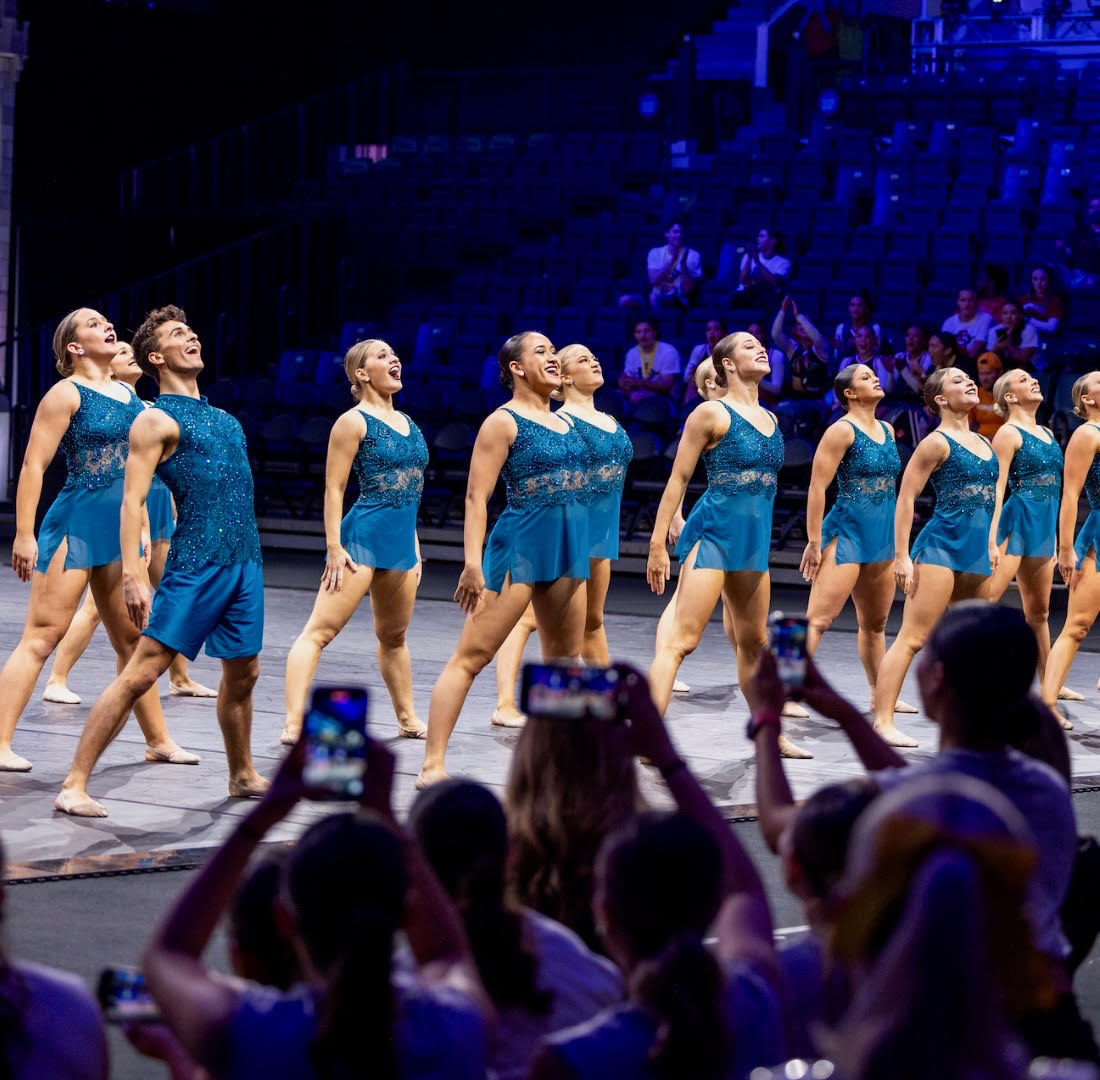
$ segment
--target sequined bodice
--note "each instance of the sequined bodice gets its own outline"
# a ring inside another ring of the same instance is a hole
[[[132,391],[129,401],[122,402],[74,381],[80,396],[80,405],[72,417],[60,444],[66,460],[67,476],[64,488],[68,490],[80,488],[91,490],[106,487],[124,475],[130,425],[143,409],[141,401]]]
[[[1013,457],[1009,472],[1009,485],[1011,494],[1023,495],[1029,498],[1046,501],[1056,501],[1060,498],[1063,466],[1063,454],[1058,443],[1048,430],[1049,443],[1018,425],[1014,425],[1021,434],[1021,445]]]
[[[1100,452],[1094,456],[1085,480],[1085,493],[1091,510],[1100,510]]]
[[[784,461],[784,442],[777,423],[772,434],[767,437],[731,407],[722,402],[730,415],[730,427],[720,441],[703,455],[709,488],[726,495],[737,494],[764,495],[770,499],[774,498],[778,472]]]
[[[592,496],[611,493],[621,493],[626,479],[626,471],[633,457],[633,445],[629,436],[617,422],[614,430],[609,432],[597,425],[584,420],[572,414],[567,414],[576,424],[576,429],[586,445],[590,460],[588,476],[588,494]]]
[[[516,421],[517,434],[501,472],[506,488],[507,504],[510,509],[529,509],[572,502],[584,497],[588,477],[589,457],[585,441],[572,426],[564,432],[558,432],[540,423],[532,421],[510,409],[506,409]]]
[[[428,449],[420,429],[405,415],[409,428],[409,435],[403,435],[392,427],[363,410],[359,410],[366,423],[366,432],[354,459],[354,466],[360,489],[357,504],[399,506],[419,503],[423,488],[425,467],[428,461]]]
[[[878,504],[896,499],[896,484],[901,465],[896,443],[884,423],[880,422],[884,438],[884,443],[877,443],[851,421],[845,421],[850,423],[855,433],[854,441],[843,457],[837,469],[838,500]]]
[[[994,508],[999,468],[997,459],[989,446],[991,456],[989,460],[984,460],[957,441],[947,436],[942,436],[948,441],[950,452],[948,458],[932,475],[931,480],[936,496],[936,512],[964,509],[992,514]]]
[[[199,399],[164,393],[157,398],[153,406],[167,413],[180,427],[179,443],[174,453],[156,469],[172,493],[177,508],[177,522],[167,561],[167,567],[193,571],[207,564],[226,565],[261,561],[260,543],[254,513],[253,482],[243,430],[236,419],[220,409],[209,405],[205,396]]]

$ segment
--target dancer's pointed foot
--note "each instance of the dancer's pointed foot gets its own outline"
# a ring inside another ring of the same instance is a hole
[[[919,742],[899,730],[892,722],[881,724],[877,722],[873,725],[875,731],[888,745],[900,748],[915,748],[919,747]]]
[[[895,704],[894,710],[895,714],[918,714],[919,710],[915,707],[899,699]]]
[[[29,772],[32,768],[32,762],[15,753],[10,749],[0,751],[0,772]]]
[[[689,684],[687,684],[679,679],[675,679],[672,689],[672,693],[686,694],[691,692],[691,688]]]
[[[1086,701],[1085,695],[1082,694],[1063,685],[1057,696],[1058,700],[1073,701]],[[1100,683],[1098,683],[1098,689],[1100,689]]]
[[[77,694],[69,689],[64,682],[49,681],[46,686],[42,695],[43,700],[54,703],[75,705],[82,703],[82,698]]]
[[[218,697],[218,691],[189,679],[185,682],[169,682],[169,692],[170,696],[205,698],[214,698]]]
[[[810,751],[798,746],[792,742],[784,735],[780,734],[778,740],[778,746],[781,757],[789,759],[810,759],[814,756]]]
[[[492,725],[507,728],[521,728],[526,724],[527,716],[519,710],[513,704],[495,708],[490,718]]]
[[[296,744],[300,736],[301,728],[300,724],[296,726],[286,722],[280,736],[280,743],[285,746],[292,746]]]
[[[231,778],[228,783],[228,789],[230,797],[239,798],[260,798],[265,794],[270,786],[270,782],[261,776],[253,769],[239,777]]]
[[[157,747],[147,746],[145,752],[145,761],[180,765],[196,765],[200,763],[200,756],[184,749],[171,741]]]
[[[63,788],[54,803],[54,809],[72,816],[94,818],[104,818],[108,816],[107,809],[94,800],[83,790],[72,788]]]
[[[398,720],[398,734],[401,738],[421,740],[426,739],[427,728],[426,724],[417,717],[414,716],[406,720]]]
[[[1070,731],[1074,730],[1074,725],[1062,714],[1060,710],[1056,708],[1051,708],[1059,724],[1063,730]]]
[[[781,710],[781,716],[789,718],[795,718],[804,719],[809,718],[810,714],[805,708],[792,701],[786,701]]]
[[[423,790],[437,783],[450,779],[449,775],[442,766],[434,768],[422,767],[415,780],[414,785],[417,790]]]

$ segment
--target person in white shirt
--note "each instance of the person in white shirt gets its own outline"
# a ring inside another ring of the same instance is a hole
[[[1039,345],[1039,332],[1024,314],[1021,304],[1013,300],[1005,300],[1001,310],[1001,322],[989,331],[986,341],[988,350],[997,353],[1006,367],[1010,365],[1028,370],[1032,369],[1032,359]]]
[[[624,369],[618,384],[621,391],[632,404],[656,395],[672,396],[680,382],[682,367],[681,358],[674,346],[658,340],[659,328],[654,320],[648,317],[637,320],[634,327],[635,346],[630,349],[625,356]]]
[[[973,359],[986,350],[986,344],[989,333],[993,326],[992,315],[979,310],[977,293],[975,289],[968,287],[960,290],[957,300],[957,313],[946,319],[940,328],[955,335],[961,351]]]
[[[683,245],[683,230],[680,223],[673,221],[668,224],[665,233],[667,244],[663,247],[657,247],[650,250],[647,259],[647,268],[651,287],[650,303],[654,308],[669,307],[686,308],[702,274],[702,265],[700,253]]]
[[[748,244],[740,265],[738,286],[732,300],[735,307],[757,307],[770,311],[785,288],[791,272],[791,261],[778,251],[779,237],[766,228],[760,228],[755,241]]]

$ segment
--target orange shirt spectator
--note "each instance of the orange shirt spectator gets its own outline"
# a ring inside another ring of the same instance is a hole
[[[978,377],[978,391],[979,403],[974,409],[971,415],[971,424],[977,432],[988,439],[992,439],[1005,420],[995,412],[992,387],[1004,370],[1003,364],[999,356],[992,352],[983,352],[977,361]]]

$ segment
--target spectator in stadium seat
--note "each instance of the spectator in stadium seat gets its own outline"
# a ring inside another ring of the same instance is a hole
[[[955,335],[947,331],[940,330],[929,335],[927,348],[929,356],[932,362],[932,370],[937,370],[949,367],[958,366],[959,350]]]
[[[681,379],[682,364],[680,356],[674,346],[659,340],[659,328],[655,320],[644,316],[636,321],[634,327],[635,346],[626,353],[623,372],[619,379],[618,387],[633,405],[646,398],[659,395],[675,398]]]
[[[881,327],[873,321],[873,306],[869,293],[865,290],[861,290],[851,296],[848,305],[848,321],[837,324],[834,334],[833,344],[837,357],[851,354],[855,348],[854,338],[857,330],[864,326],[871,326],[877,339],[882,340]]]
[[[908,383],[902,378],[902,374],[906,369],[906,365],[895,357],[881,354],[879,347],[879,340],[874,330],[868,326],[863,326],[856,331],[854,338],[855,352],[841,361],[840,370],[855,364],[864,364],[874,371],[887,398],[896,398],[900,396],[907,396],[910,389]]]
[[[926,333],[922,327],[914,323],[906,328],[905,341],[905,349],[895,353],[894,357],[900,366],[900,377],[912,393],[918,397],[922,394],[924,382],[928,374],[935,368],[928,351],[928,342]]]
[[[1066,281],[1070,289],[1094,287],[1100,277],[1100,196],[1090,197],[1083,224],[1058,241],[1058,247],[1062,255]]]
[[[1013,300],[1006,300],[1001,307],[1001,322],[990,330],[987,339],[987,350],[998,355],[1006,367],[1022,368],[1029,371],[1033,369],[1032,361],[1039,344],[1039,334],[1035,327],[1026,319],[1019,303]]]
[[[979,310],[977,291],[970,286],[959,290],[956,313],[945,319],[941,329],[955,335],[960,355],[965,355],[973,359],[986,350],[986,343],[988,335],[993,326],[993,320],[991,314]]]
[[[740,262],[738,284],[731,300],[731,306],[770,309],[784,292],[791,273],[791,261],[780,253],[781,236],[766,228],[760,228],[756,240],[748,244]]]
[[[1051,268],[1043,264],[1038,264],[1031,270],[1029,292],[1020,296],[1023,313],[1041,336],[1057,335],[1065,313],[1063,304],[1055,289]]]
[[[1005,419],[995,411],[995,401],[992,389],[995,382],[1004,373],[1004,364],[996,352],[983,352],[977,360],[979,403],[971,413],[971,425],[979,434],[990,440],[1004,423]]]
[[[683,227],[678,221],[670,221],[665,229],[666,246],[651,249],[646,260],[651,290],[649,295],[650,305],[655,309],[670,308],[685,309],[690,303],[703,272],[700,253],[683,245]]]
[[[764,323],[755,318],[745,326],[746,332],[750,333],[768,349],[771,371],[759,384],[761,400],[768,408],[776,408],[782,398],[788,381],[786,355],[781,349],[774,347]]]
[[[800,313],[796,301],[790,297],[784,297],[772,325],[772,338],[777,347],[785,355],[789,374],[786,396],[791,398],[821,400],[828,388],[830,353],[829,345],[808,317]],[[794,324],[789,337],[784,329],[785,317],[788,312],[794,316]]]
[[[708,319],[705,329],[705,341],[694,348],[691,353],[687,367],[683,373],[684,385],[683,402],[694,404],[698,397],[698,393],[694,381],[694,373],[699,364],[709,355],[714,347],[728,332],[726,322],[720,317],[716,315]]]
[[[975,287],[978,297],[978,309],[989,314],[995,324],[1000,322],[1002,305],[1008,295],[1009,281],[1007,272],[1002,265],[994,263],[987,263],[983,266],[981,275]]]

